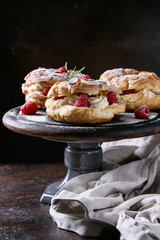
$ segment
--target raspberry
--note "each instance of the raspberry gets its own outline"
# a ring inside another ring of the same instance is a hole
[[[67,72],[66,68],[62,67],[61,66],[58,70],[59,73],[67,73]]]
[[[118,104],[118,100],[116,94],[115,93],[111,91],[112,92],[108,92],[107,97],[107,99],[109,103],[109,105],[116,104]]]
[[[123,92],[122,95],[126,95],[135,93],[135,89],[131,89],[122,91]]]
[[[57,97],[53,97],[54,100],[64,99],[65,96],[55,96]]]
[[[89,75],[84,75],[83,74],[82,79],[86,80],[90,80],[91,79]]]
[[[50,87],[45,87],[42,92],[43,94],[43,95],[47,96],[48,93],[50,89]]]
[[[135,117],[139,119],[145,119],[149,118],[150,114],[150,112],[147,106],[145,105],[140,106],[138,109],[136,109],[134,113],[135,113]]]
[[[31,115],[36,113],[39,109],[37,105],[36,106],[35,102],[31,101],[26,102],[24,105],[21,106],[21,112],[26,115]]]
[[[88,97],[89,99],[88,94],[82,93],[81,93],[75,103],[74,106],[79,107],[89,107],[89,102]]]

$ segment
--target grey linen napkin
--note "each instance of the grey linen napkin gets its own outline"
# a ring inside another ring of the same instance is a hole
[[[53,219],[57,224],[59,228],[73,231],[82,236],[98,236],[107,225],[115,226],[121,234],[120,240],[139,240],[160,239],[160,154],[160,134],[152,136],[136,139],[124,140],[102,144],[104,160],[109,160],[115,163],[108,164],[107,161],[104,165],[104,171],[86,174],[76,177],[68,182],[64,186],[55,196],[52,200],[50,209],[50,213]],[[117,164],[127,159],[136,160],[122,165]]]

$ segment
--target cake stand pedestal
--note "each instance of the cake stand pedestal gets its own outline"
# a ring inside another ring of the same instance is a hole
[[[67,174],[64,180],[50,184],[46,189],[43,194],[40,200],[41,202],[50,203],[51,199],[64,184],[74,177],[78,176],[79,175],[96,171],[100,171],[102,164],[102,148],[101,148],[99,143],[77,143],[72,143],[68,142],[68,144],[64,152],[64,162],[66,166],[68,169]]]
[[[152,113],[149,119],[137,119],[134,117],[134,113],[122,113],[115,116],[113,120],[107,123],[97,124],[73,124],[56,122],[49,118],[44,110],[40,110],[34,115],[22,115],[19,106],[8,111],[3,117],[3,122],[5,126],[11,130],[22,134],[45,138],[45,139],[55,141],[68,142],[64,152],[64,162],[68,169],[67,175],[64,180],[50,184],[45,190],[40,200],[41,202],[50,204],[52,197],[58,192],[65,183],[74,177],[83,174],[101,170],[102,164],[102,150],[100,143],[128,138],[132,138],[152,135],[160,132],[160,118],[158,117],[158,113]]]

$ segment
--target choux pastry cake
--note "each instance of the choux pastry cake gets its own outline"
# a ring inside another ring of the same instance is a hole
[[[102,80],[98,80],[84,79],[81,77],[78,78],[76,77],[66,81],[62,82],[58,82],[53,85],[49,91],[48,95],[48,99],[45,104],[46,106],[46,111],[49,117],[56,121],[81,124],[82,123],[92,123],[90,124],[106,122],[111,120],[114,116],[114,115],[125,111],[125,103],[118,102],[117,93],[119,93],[117,88],[111,84],[107,84],[107,82]]]
[[[59,82],[69,80],[69,74],[66,69],[62,67],[63,68],[55,69],[52,68],[48,69],[44,68],[39,68],[32,71],[25,77],[25,82],[26,83],[22,84],[22,91],[25,95],[25,100],[27,101],[31,101],[35,102],[38,107],[41,108],[45,108],[45,102],[47,99],[47,95],[49,90],[53,84],[59,81]]]
[[[116,69],[108,70],[101,74],[100,79],[113,84],[120,90],[122,91],[122,92],[120,96],[122,100],[126,102],[126,109],[129,110],[134,110],[141,106],[142,105],[147,105],[149,109],[155,109],[160,108],[160,78],[153,72],[142,71],[138,71],[133,69],[128,69],[118,68]]]

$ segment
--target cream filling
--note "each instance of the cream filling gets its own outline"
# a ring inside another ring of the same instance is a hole
[[[32,91],[30,92],[37,91],[41,91],[43,88],[38,84],[33,84],[29,86],[27,88],[28,92]]]
[[[40,93],[43,89],[44,88],[40,86],[42,85],[37,84],[33,84],[29,86],[25,84],[22,84],[22,91],[24,94],[36,92],[36,93]]]
[[[92,108],[106,108],[109,104],[107,98],[107,97],[102,96],[99,96],[95,97],[89,97],[89,101],[91,109]]]
[[[158,89],[153,90],[147,89],[143,89],[142,92],[143,93],[145,97],[151,98],[155,98],[158,92]],[[157,93],[156,94],[156,92],[157,92]]]
[[[98,96],[94,97],[89,97],[89,104],[90,104],[89,108],[102,108],[100,109],[106,108],[109,104],[107,98],[108,97],[102,96]],[[75,103],[78,97],[78,95],[73,95],[70,97],[64,97],[64,99],[61,99],[55,100],[53,104],[55,108],[59,108],[66,105],[74,106]]]
[[[158,89],[154,89],[151,91],[158,95],[159,93],[160,95],[160,88],[156,88]]]

